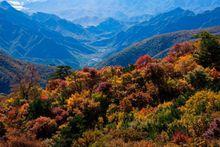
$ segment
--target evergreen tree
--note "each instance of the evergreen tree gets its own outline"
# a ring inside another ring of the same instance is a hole
[[[199,51],[197,52],[195,56],[198,63],[202,65],[204,67],[217,67],[215,68],[220,69],[220,44],[216,36],[213,35],[207,32],[203,32],[198,35],[195,37],[201,38],[201,43]]]
[[[55,72],[56,73],[53,73],[50,77],[50,79],[65,79],[65,77],[69,76],[71,73],[71,67],[69,66],[58,66]]]

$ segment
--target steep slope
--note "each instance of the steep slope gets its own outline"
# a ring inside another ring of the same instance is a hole
[[[35,13],[31,16],[33,20],[37,21],[38,22],[42,25],[46,27],[51,30],[56,31],[66,36],[72,37],[78,40],[86,40],[84,39],[91,40],[93,37],[91,33],[90,33],[85,29],[82,26],[78,25],[75,24],[67,20],[59,18],[58,16],[51,14],[44,13],[38,12],[39,13]]]
[[[54,68],[49,66],[39,65],[27,63],[20,60],[13,59],[13,58],[0,51],[0,93],[9,93],[11,88],[11,85],[15,84],[20,80],[18,79],[24,75],[26,70],[25,70],[27,66],[34,65],[41,78],[40,83],[41,81],[41,84],[45,85],[46,81],[46,79],[54,70]]]
[[[97,39],[95,40],[90,44],[95,45],[96,45],[95,43],[100,41],[98,40],[108,39],[113,37],[114,36],[118,33],[126,28],[126,24],[117,20],[112,18],[109,18],[105,20],[96,26],[91,26],[86,28],[88,31],[92,33],[96,36],[97,36]]]
[[[127,48],[105,60],[97,65],[99,68],[104,66],[115,65],[127,66],[130,64],[134,64],[137,59],[141,56],[147,54],[156,57],[160,57],[165,55],[170,47],[177,43],[183,42],[184,41],[188,41],[193,39],[193,35],[198,33],[202,31],[208,31],[215,34],[220,34],[220,26],[216,27],[215,27],[202,30],[182,31],[155,36],[144,40],[133,45]]]
[[[112,18],[108,18],[108,19],[100,23],[96,28],[101,31],[104,32],[116,32],[120,30],[122,30],[123,26],[122,23],[121,23],[118,21]]]
[[[45,27],[37,22],[32,20],[31,17],[21,12],[16,10],[10,6],[7,2],[2,2],[0,5],[0,47],[4,49],[4,51],[15,57],[24,59],[26,60],[48,64],[69,64],[75,68],[79,68],[80,61],[77,59],[84,55],[90,54],[94,52],[91,48],[70,37],[65,37],[60,34]]]
[[[141,23],[130,28],[127,31],[119,33],[115,38],[112,38],[113,41],[112,44],[116,49],[120,50],[126,47],[127,47],[133,43],[137,42],[154,35],[166,33],[173,32],[181,30],[186,30],[203,28],[208,27],[215,26],[220,24],[220,8],[217,8],[211,11],[208,11],[201,14],[195,15],[193,12],[181,9],[182,8],[178,8],[176,9],[166,13],[161,14],[152,18],[148,21]]]

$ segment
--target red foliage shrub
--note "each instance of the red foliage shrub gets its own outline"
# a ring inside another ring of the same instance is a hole
[[[111,89],[112,85],[110,83],[106,82],[101,82],[96,90],[96,92],[102,92],[106,93],[107,92]]]
[[[166,62],[171,62],[171,63],[175,61],[178,57],[183,56],[187,54],[193,53],[196,49],[196,47],[192,44],[194,43],[188,42],[182,42],[184,43],[179,43],[173,46],[170,50],[168,54],[168,56],[167,56],[162,60]]]
[[[17,112],[16,108],[12,108],[12,109],[8,111],[8,117],[9,119],[13,119],[17,116],[18,112]]]
[[[0,141],[0,147],[40,147],[44,146],[40,141],[34,140],[26,136],[21,136],[23,137],[12,137],[7,139],[10,139],[3,142]]]
[[[136,93],[134,93],[128,96],[128,98],[131,102],[132,106],[138,108],[140,111],[143,107],[144,109],[148,104],[152,104],[153,99],[152,98],[150,95],[151,94],[140,92]]]
[[[65,80],[57,79],[55,80],[50,80],[47,85],[46,90],[50,91],[54,90],[58,88],[63,88],[67,86],[67,84]]]
[[[68,112],[63,109],[59,107],[56,107],[52,109],[52,114],[55,115],[55,119],[57,123],[62,123],[62,121],[64,121],[67,117],[69,115]]]
[[[210,125],[208,129],[204,134],[203,136],[209,139],[212,138],[214,138],[219,139],[220,137],[220,118],[216,118],[218,119],[214,119],[212,123]]]
[[[52,135],[56,130],[57,125],[55,121],[56,120],[53,120],[47,117],[40,117],[36,119],[35,119],[30,126],[31,127],[30,130],[31,131],[35,134],[37,138],[48,138],[52,136]]]
[[[132,107],[133,108],[130,100],[126,98],[125,98],[121,101],[120,102],[120,109],[125,112],[129,112],[132,111]]]
[[[41,145],[37,144],[36,143],[36,142],[27,141],[29,142],[25,141],[13,140],[15,141],[11,141],[7,143],[0,144],[1,147],[43,147]]]
[[[187,143],[189,140],[190,139],[188,135],[187,137],[187,135],[183,133],[178,131],[179,132],[174,133],[173,138],[173,142],[179,145],[182,144]]]
[[[154,61],[156,60],[152,58],[148,55],[144,55],[142,56],[137,60],[135,64],[137,69],[140,69],[147,66],[148,63],[156,62]]]
[[[84,69],[83,67],[83,72],[85,72],[89,73],[89,77],[92,78],[94,78],[98,76],[98,71],[94,68],[85,67]]]
[[[159,84],[160,86],[161,82],[164,82],[163,79],[164,81],[164,78],[168,76],[168,72],[165,69],[164,65],[163,65],[159,63],[150,63],[145,70],[145,78],[151,80],[156,84]]]
[[[212,70],[211,68],[210,75],[211,76],[216,80],[220,80],[220,71],[216,70],[218,69],[213,68]]]

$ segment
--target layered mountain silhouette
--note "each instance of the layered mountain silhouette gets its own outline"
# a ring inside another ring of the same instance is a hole
[[[211,11],[207,11],[203,13],[199,14],[194,14],[193,12],[179,8],[178,8],[169,12],[158,15],[152,18],[148,21],[146,21],[129,28],[128,30],[120,32],[119,34],[112,38],[110,44],[115,48],[118,50],[125,48],[134,43],[142,40],[146,38],[150,37],[154,35],[166,33],[173,32],[181,30],[188,30],[193,29],[204,28],[213,26],[220,25],[220,8],[217,8]],[[104,44],[105,45],[109,44],[109,40],[102,40],[100,44]]]
[[[94,39],[92,34],[80,25],[78,25],[64,19],[62,19],[56,15],[39,12],[35,13],[31,16],[33,20],[37,21],[42,26],[44,26],[49,29],[53,31],[55,31],[61,33],[63,36],[72,37],[78,40],[82,40],[82,41],[86,40],[90,40]]]
[[[96,20],[111,17],[118,19],[123,20],[127,18],[135,16],[139,16],[147,14],[157,15],[157,14],[166,12],[179,7],[200,13],[204,11],[213,9],[216,7],[220,6],[220,0],[161,0],[121,0],[42,0],[37,0],[31,3],[26,1],[24,7],[28,8],[29,10],[46,12],[47,13],[53,13],[58,15],[67,19],[73,20],[83,18],[99,18],[97,19],[92,19],[96,22],[100,22]],[[88,22],[87,19],[81,19],[80,23],[87,25],[83,22]]]
[[[0,49],[13,57],[32,62],[53,65],[67,65],[72,66],[75,70],[89,65],[126,65],[132,63],[142,52],[135,54],[134,52],[127,56],[128,60],[119,58],[122,53],[130,54],[128,48],[132,48],[138,44],[142,44],[147,40],[151,41],[153,36],[167,33],[178,32],[170,35],[168,35],[168,39],[161,39],[157,37],[153,42],[159,41],[158,47],[155,47],[156,43],[151,43],[150,47],[152,51],[150,55],[154,56],[174,43],[178,42],[177,36],[183,34],[176,31],[201,29],[220,25],[220,8],[217,8],[198,14],[191,11],[178,8],[152,17],[147,14],[143,15],[143,17],[131,17],[135,20],[127,21],[121,21],[111,17],[106,19],[98,25],[89,27],[84,27],[67,20],[61,18],[53,14],[50,14],[39,12],[29,15],[15,9],[6,2],[0,2]],[[192,36],[183,37],[180,41],[187,40]],[[216,4],[210,4],[210,8],[218,5],[216,0]],[[169,42],[174,39],[173,43]],[[124,17],[121,13],[120,17]],[[145,47],[141,45],[141,49]]]
[[[213,27],[205,29],[194,30],[186,31],[181,31],[170,33],[158,35],[152,37],[141,41],[141,42],[136,43],[121,51],[115,54],[103,61],[97,64],[96,67],[100,68],[106,66],[114,66],[118,65],[123,66],[127,66],[135,63],[135,62],[139,57],[144,55],[147,54],[153,57],[158,58],[164,57],[171,47],[176,44],[179,43],[186,41],[194,40],[196,38],[192,37],[202,31],[207,31],[214,34],[220,34],[220,26],[216,27]]]
[[[98,25],[96,26],[91,26],[86,29],[89,31],[89,32],[94,34],[94,36],[97,36],[95,41],[90,42],[91,44],[96,46],[97,45],[93,42],[99,42],[96,40],[100,40],[107,39],[111,38],[116,35],[121,31],[125,29],[126,29],[126,24],[117,20],[112,18],[109,18],[105,20]]]
[[[15,57],[23,59],[40,63],[53,64],[67,64],[72,66],[76,68],[79,68],[80,61],[77,57],[90,54],[94,52],[94,50],[76,39],[72,37],[64,36],[62,35],[65,31],[77,35],[77,31],[85,31],[77,28],[81,28],[76,25],[74,30],[74,24],[66,22],[52,21],[57,19],[56,17],[49,20],[49,22],[43,21],[43,16],[41,19],[37,19],[38,14],[31,16],[25,14],[21,12],[16,10],[12,7],[6,2],[1,2],[0,5],[0,47],[7,53]],[[61,31],[56,28],[62,28]],[[54,22],[54,25],[49,24]]]

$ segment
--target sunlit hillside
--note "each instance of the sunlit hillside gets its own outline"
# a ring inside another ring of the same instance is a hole
[[[196,35],[196,40],[189,42],[184,42],[177,44],[171,48],[167,56],[162,59],[155,59],[147,55],[141,56],[134,65],[126,67],[117,66],[113,67],[105,67],[99,70],[92,68],[85,68],[81,70],[72,71],[68,66],[62,66],[58,67],[55,73],[51,75],[46,87],[42,88],[38,83],[38,74],[32,69],[28,72],[32,73],[22,79],[9,96],[1,96],[0,111],[0,137],[2,146],[108,146],[112,147],[117,146],[193,146],[219,146],[220,122],[220,95],[219,91],[220,87],[220,48],[219,37],[210,34],[206,32]]]
[[[220,0],[0,0],[0,147],[180,147],[220,147]]]

